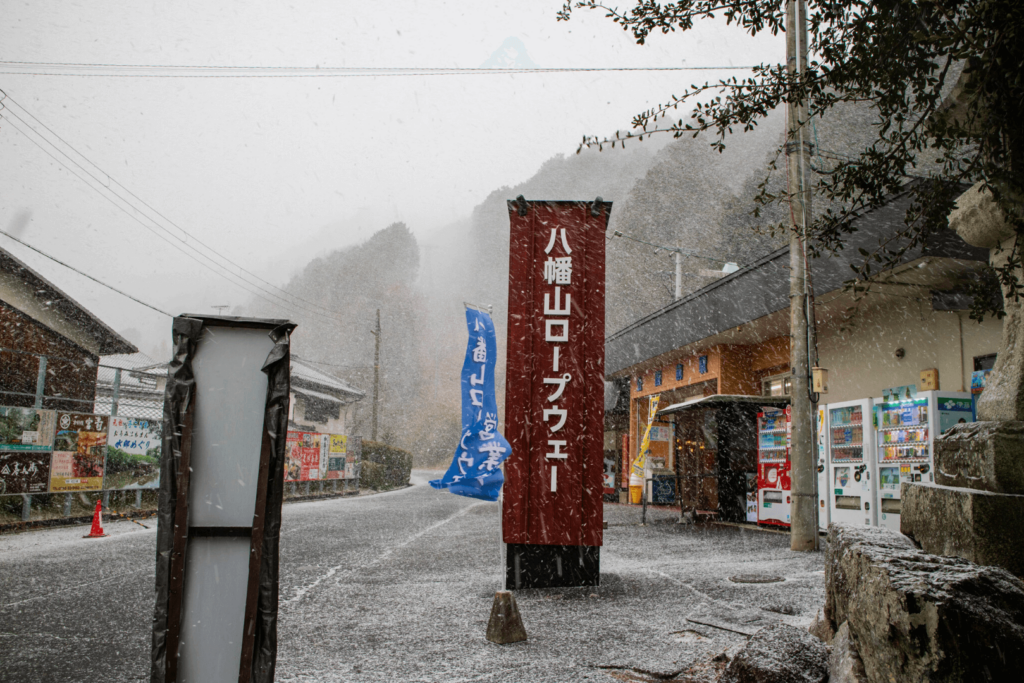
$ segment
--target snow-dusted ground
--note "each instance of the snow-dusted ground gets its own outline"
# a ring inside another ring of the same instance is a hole
[[[494,592],[499,586],[498,506],[431,490],[425,483],[426,473],[416,472],[414,487],[379,495],[291,504],[284,506],[278,681],[605,681],[646,679],[630,669],[662,673],[677,671],[745,639],[743,635],[688,619],[748,633],[774,620],[804,626],[824,600],[822,555],[791,553],[786,535],[718,526],[678,526],[673,513],[649,510],[649,526],[640,527],[638,508],[607,504],[604,513],[609,524],[601,554],[602,584],[599,588],[519,591],[516,596],[530,640],[500,647],[483,638]],[[106,524],[110,538],[86,541],[82,527],[38,531],[0,538],[0,681],[147,681],[153,592],[154,532],[124,521]],[[764,573],[786,578],[779,584],[742,584],[729,581],[730,575]]]

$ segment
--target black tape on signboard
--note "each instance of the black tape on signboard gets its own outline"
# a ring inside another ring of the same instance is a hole
[[[276,663],[279,562],[279,544],[290,383],[290,333],[296,326],[288,321],[188,315],[174,318],[172,328],[174,351],[165,391],[156,560],[156,600],[153,623],[151,666],[151,683],[175,683],[178,679],[178,658],[184,605],[185,553],[189,536],[189,502],[190,466],[197,388],[193,364],[204,328],[265,328],[274,345],[261,367],[268,380],[264,410],[259,475],[252,528],[201,526],[206,535],[227,536],[241,533],[250,538],[251,548],[239,677],[240,683],[273,683]]]

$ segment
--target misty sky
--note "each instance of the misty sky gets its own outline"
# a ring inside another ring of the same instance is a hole
[[[28,111],[99,167],[183,229],[277,285],[319,252],[360,241],[395,220],[403,220],[420,239],[467,215],[492,190],[528,179],[552,154],[573,154],[583,134],[609,134],[628,127],[632,115],[701,80],[745,73],[722,72],[596,73],[334,78],[117,78],[0,74],[0,87],[24,110],[7,101],[0,128],[0,226],[37,247],[170,312],[211,312],[211,304],[242,305],[250,295],[184,256],[77,179],[19,132],[18,114],[66,152],[72,151],[25,115]],[[783,37],[751,38],[738,29],[708,22],[690,34],[657,35],[642,47],[598,12],[578,11],[570,23],[556,22],[559,0],[510,3],[450,2],[390,2],[386,12],[366,14],[367,3],[331,2],[47,2],[6,2],[0,27],[0,61],[118,64],[362,67],[481,67],[511,38],[520,40],[537,67],[603,67],[744,65],[784,58]],[[136,328],[153,338],[169,334],[169,320],[71,274],[0,235],[1,243],[117,329]],[[46,149],[70,165],[57,149]]]

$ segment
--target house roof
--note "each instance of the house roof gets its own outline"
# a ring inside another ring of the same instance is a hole
[[[787,308],[789,304],[789,246],[775,251],[727,276],[668,305],[606,338],[605,373],[612,376],[640,363]],[[904,216],[912,200],[908,185],[884,204],[853,219],[856,231],[849,235],[844,249],[833,255],[810,259],[809,265],[814,291],[818,295],[837,290],[853,277],[851,266],[858,267],[865,261],[858,249],[874,252],[883,239],[891,239],[897,229],[904,225]],[[908,263],[926,256],[972,261],[988,262],[988,250],[969,246],[950,229],[930,236],[926,242],[906,251],[901,258],[901,263]]]
[[[37,305],[43,309],[49,309],[70,322],[96,342],[99,355],[137,353],[138,349],[80,304],[8,251],[0,247],[0,274],[14,278],[31,291]],[[29,311],[22,310],[14,301],[8,303],[48,327],[54,329]],[[59,334],[60,330],[53,330]]]
[[[336,394],[342,394],[351,400],[358,400],[364,398],[366,393],[353,388],[341,380],[325,373],[315,368],[308,362],[292,355],[291,360],[291,377],[293,385],[300,386],[304,384],[313,386],[307,388],[326,390],[326,393],[331,394],[336,398],[343,398]]]

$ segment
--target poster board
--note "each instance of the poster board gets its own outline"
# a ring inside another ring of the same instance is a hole
[[[103,489],[109,422],[109,416],[81,413],[57,412],[49,481],[49,492],[97,491]]]
[[[347,447],[348,437],[344,435],[323,434],[323,450],[321,456],[321,479],[345,479],[347,454]]]
[[[107,444],[107,463],[104,475],[104,489],[154,489],[159,487],[159,483],[162,431],[161,420],[114,416],[109,419],[109,426]]]
[[[323,446],[323,435],[315,432],[307,432],[289,431],[287,435],[285,457],[285,482],[300,482],[320,480],[320,471],[321,453]]]
[[[55,417],[54,411],[29,408],[0,406],[0,495],[44,493],[48,490]]]

